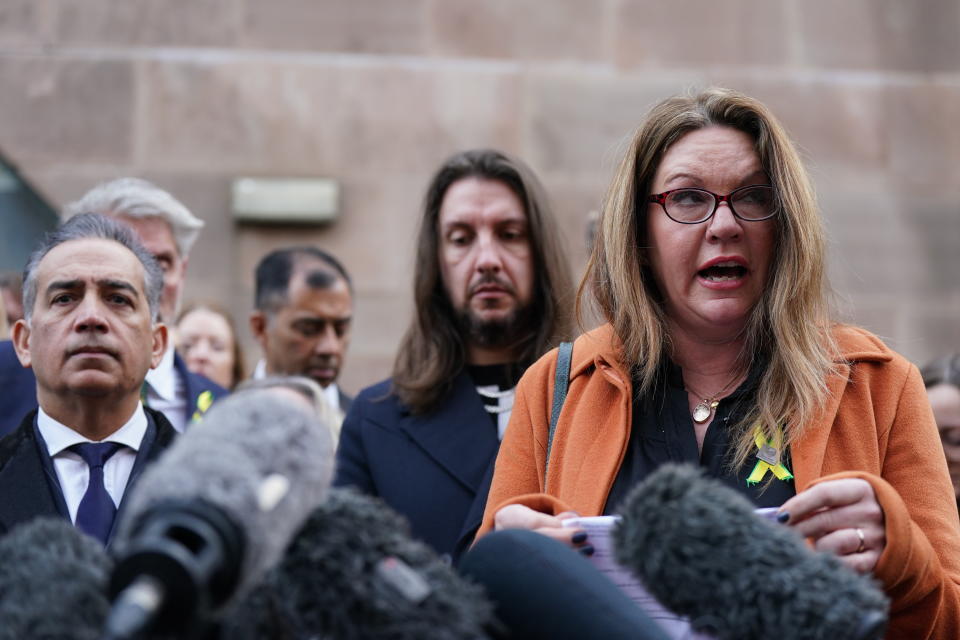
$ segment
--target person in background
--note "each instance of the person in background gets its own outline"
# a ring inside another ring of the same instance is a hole
[[[343,365],[350,338],[353,316],[353,291],[350,277],[340,261],[330,254],[316,247],[290,247],[274,251],[262,258],[255,270],[255,309],[250,316],[251,331],[261,347],[264,358],[254,371],[255,378],[267,375],[301,375],[313,379],[322,387],[332,408],[341,414],[349,409],[352,399],[339,388],[337,380]]]
[[[176,348],[186,363],[188,369],[194,373],[202,375],[224,388],[231,390],[246,377],[243,355],[232,318],[224,309],[213,303],[195,303],[187,306],[181,311],[175,333]]]
[[[454,155],[437,170],[428,187],[419,228],[414,288],[414,315],[397,354],[392,378],[362,391],[345,419],[337,455],[336,486],[352,486],[380,498],[410,521],[413,533],[440,553],[456,557],[469,545],[480,522],[496,454],[513,406],[514,386],[525,368],[547,349],[570,334],[572,313],[572,285],[557,226],[539,181],[524,163],[495,150],[473,150]]]
[[[22,296],[22,282],[20,274],[13,272],[4,272],[0,274],[0,299],[2,299],[5,319],[8,327],[12,327],[15,322],[23,317]],[[6,340],[6,335],[2,337]]]
[[[954,353],[933,360],[921,369],[921,373],[947,459],[948,466],[958,501],[960,504],[960,354]]]
[[[142,469],[175,439],[175,431],[162,413],[143,406],[140,393],[147,370],[158,365],[167,347],[167,328],[158,319],[163,272],[129,228],[105,216],[86,214],[73,217],[47,236],[28,260],[24,281],[24,317],[13,326],[13,342],[20,362],[34,371],[39,408],[25,413],[16,431],[0,440],[0,534],[36,517],[59,516],[68,519],[79,529],[107,545],[127,491]]]
[[[656,105],[635,133],[604,200],[597,237],[581,287],[581,305],[588,289],[607,323],[575,341],[567,394],[552,436],[548,433],[558,352],[553,351],[531,366],[519,384],[512,418],[498,456],[481,534],[494,529],[529,528],[581,549],[591,544],[585,530],[562,525],[573,511],[584,517],[615,513],[628,492],[664,463],[692,464],[760,507],[778,507],[779,518],[819,550],[834,554],[841,563],[876,580],[891,600],[889,638],[956,639],[960,623],[960,531],[957,507],[940,441],[918,369],[863,329],[834,323],[826,297],[825,233],[810,181],[792,142],[773,114],[760,102],[731,90],[711,89],[694,95],[673,97]]]

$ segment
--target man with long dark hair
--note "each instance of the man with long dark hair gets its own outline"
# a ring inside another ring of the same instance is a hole
[[[437,170],[427,191],[419,230],[414,285],[415,313],[397,354],[392,378],[361,391],[344,420],[338,452],[336,485],[351,485],[381,498],[409,519],[413,533],[443,554],[455,555],[469,544],[480,521],[496,455],[512,409],[513,389],[527,365],[570,333],[573,295],[571,280],[555,222],[537,178],[523,163],[495,150],[472,150],[454,155]]]

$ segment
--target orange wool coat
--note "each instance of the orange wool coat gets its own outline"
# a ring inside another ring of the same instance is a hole
[[[829,396],[823,408],[790,448],[797,492],[822,480],[856,476],[870,482],[884,512],[887,544],[873,572],[892,601],[889,638],[957,640],[960,636],[960,518],[937,429],[918,370],[867,331],[841,326],[834,331],[841,351],[836,373],[828,381]],[[556,362],[556,350],[549,352],[527,371],[518,387],[510,424],[502,443],[479,537],[492,529],[495,511],[515,502],[552,515],[571,509],[585,516],[601,514],[628,445],[632,415],[630,373],[620,361],[618,345],[610,325],[605,325],[578,338],[574,346],[570,388],[556,428],[549,468],[548,493],[544,493],[544,460]]]

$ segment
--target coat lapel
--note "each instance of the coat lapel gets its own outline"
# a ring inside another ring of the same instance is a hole
[[[145,467],[155,460],[174,440],[176,433],[169,421],[160,412],[143,407],[147,418],[147,428],[143,437],[120,504],[118,509],[110,535],[111,541],[116,529],[117,523],[122,521],[130,493]]]
[[[462,371],[455,380],[451,395],[437,410],[426,416],[404,415],[399,427],[441,468],[472,492],[476,492],[499,446],[496,429],[486,411],[469,375]]]
[[[826,448],[840,403],[848,382],[850,373],[850,365],[840,362],[836,367],[836,372],[829,377],[827,382],[828,390],[827,400],[822,409],[806,428],[803,436],[792,445],[791,456],[794,467],[795,485],[797,492],[804,490],[814,480],[821,476]]]
[[[452,555],[455,563],[459,558],[470,546],[481,524],[495,468],[496,457],[495,455],[490,459],[487,469],[482,478],[464,522]]]
[[[9,445],[10,449],[0,454],[6,459],[0,470],[0,487],[3,487],[3,498],[0,502],[0,528],[9,528],[21,522],[44,516],[55,517],[66,517],[66,508],[61,495],[54,495],[54,486],[59,493],[59,484],[54,476],[50,478],[39,448],[44,445],[37,440],[34,423],[36,411],[32,411],[23,420],[17,430],[3,441],[4,445]]]
[[[197,395],[201,392],[196,387],[192,378],[188,373],[185,363],[176,351],[174,354],[174,369],[177,377],[183,382],[184,386],[185,425],[189,426],[196,406],[196,401]]]

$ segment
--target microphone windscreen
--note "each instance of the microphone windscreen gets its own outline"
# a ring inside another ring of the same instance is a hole
[[[496,605],[497,618],[511,631],[513,637],[531,640],[561,638],[602,638],[606,640],[668,640],[664,631],[612,582],[575,551],[541,534],[525,530],[505,530],[488,534],[477,541],[472,549],[464,555],[460,565],[461,573],[482,585]]]
[[[69,522],[60,518],[39,518],[18,526],[0,539],[0,640],[23,640],[27,638],[42,638],[50,640],[96,640],[99,636],[110,605],[105,591],[112,565],[100,543],[76,530]]]
[[[427,546],[410,538],[406,521],[377,499],[362,495],[351,489],[334,489],[312,514],[292,542],[281,562],[265,576],[263,581],[231,609],[224,622],[228,637],[244,640],[290,640],[317,637],[336,639],[446,640],[487,638],[485,627],[492,619],[492,608],[480,588],[462,579]]]
[[[143,475],[133,490],[113,546],[117,556],[121,558],[136,532],[138,523],[155,507],[175,501],[200,501],[218,507],[244,532],[246,543],[240,571],[242,591],[280,558],[286,545],[314,507],[323,500],[332,478],[333,454],[330,432],[306,407],[287,400],[273,390],[258,390],[239,393],[217,402],[205,415],[203,421],[191,427]]]
[[[756,516],[748,499],[702,474],[690,465],[664,465],[631,491],[622,505],[622,523],[613,531],[617,561],[634,571],[648,589],[668,609],[690,618],[693,629],[724,639],[751,640],[775,636],[781,640],[861,639],[882,637],[886,622],[888,601],[879,589],[868,579],[843,566],[833,555],[811,551],[793,530]]]

